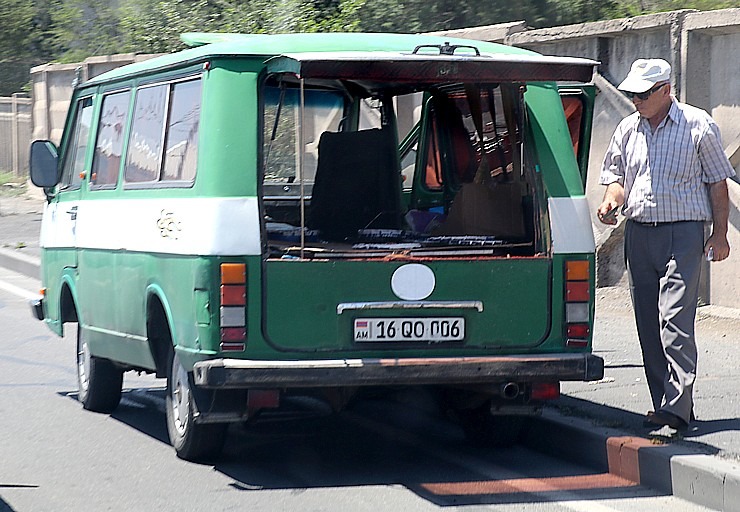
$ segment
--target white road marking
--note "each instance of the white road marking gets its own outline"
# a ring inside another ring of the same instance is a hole
[[[31,292],[25,289],[4,281],[0,280],[0,290],[6,291],[23,299],[30,300],[39,298],[41,296],[37,293]]]

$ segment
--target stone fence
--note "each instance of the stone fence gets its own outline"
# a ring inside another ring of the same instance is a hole
[[[31,99],[20,94],[15,94],[9,97],[0,97],[0,149],[0,172],[9,172],[19,177],[27,175],[28,171],[28,149],[31,139]]]

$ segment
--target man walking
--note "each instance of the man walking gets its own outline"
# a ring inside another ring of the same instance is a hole
[[[730,252],[727,236],[729,209],[727,179],[736,173],[724,154],[718,126],[705,111],[679,102],[671,95],[670,65],[663,59],[639,59],[634,62],[628,75],[618,88],[631,97],[637,111],[619,122],[606,153],[599,182],[607,187],[603,201],[597,211],[598,218],[605,224],[616,224],[616,213],[620,205],[627,220],[625,231],[625,255],[632,299],[645,370],[654,410],[647,413],[645,424],[656,428],[666,425],[678,430],[684,430],[693,418],[692,390],[696,374],[697,352],[694,333],[700,271],[703,258],[718,261],[726,259]],[[712,221],[712,235],[704,241],[704,222]]]

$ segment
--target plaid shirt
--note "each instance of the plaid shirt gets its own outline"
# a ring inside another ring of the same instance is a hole
[[[622,120],[615,130],[604,158],[599,183],[605,185],[618,182],[624,186],[625,198],[623,213],[626,217],[641,222],[712,221],[712,212],[707,185],[734,176],[735,172],[723,151],[719,129],[709,114],[702,110],[679,102],[674,98],[667,116],[653,132],[648,121],[636,112]]]

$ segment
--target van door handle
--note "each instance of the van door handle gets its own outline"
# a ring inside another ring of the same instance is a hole
[[[76,205],[69,210],[68,209],[66,213],[70,215],[72,221],[76,221],[77,215],[77,211],[78,207]]]

